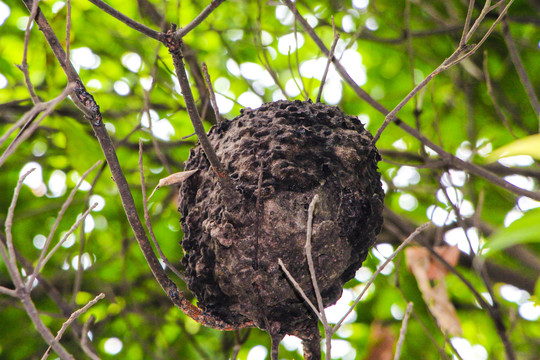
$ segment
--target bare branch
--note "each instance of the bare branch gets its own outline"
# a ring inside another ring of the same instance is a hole
[[[313,216],[314,210],[316,205],[319,201],[319,196],[316,194],[313,198],[309,206],[308,211],[308,216],[306,234],[305,251],[311,278],[319,309],[321,320],[323,325],[327,325],[326,317],[324,311],[324,306],[320,290],[317,281],[315,269],[312,257],[312,251],[311,240],[312,236]]]
[[[29,293],[25,289],[22,283],[18,290],[19,297],[24,307],[26,312],[32,321],[35,327],[40,334],[43,338],[52,348],[58,355],[62,360],[75,360],[75,358],[55,339],[50,330],[43,322],[41,319],[37,309],[32,301]]]
[[[61,328],[58,332],[55,338],[56,341],[59,342],[66,329],[68,328],[70,324],[74,322],[79,316],[87,311],[91,307],[106,296],[103,292],[99,294],[93,300],[89,301],[86,305],[72,313],[70,317],[64,322]],[[51,349],[50,345],[41,359],[42,360],[47,359]]]
[[[128,26],[141,33],[149,37],[162,42],[164,39],[164,34],[160,32],[154,30],[128,17],[109,5],[104,2],[100,0],[87,0],[99,8]]]
[[[73,286],[71,301],[74,304],[78,293],[80,290],[84,268],[82,263],[83,261],[83,256],[86,243],[86,234],[84,230],[86,222],[84,219],[81,225],[81,231],[79,231],[79,252],[77,260],[77,265],[76,274]],[[94,190],[97,183],[107,166],[107,164],[103,163],[97,173],[86,196],[84,201],[85,207],[83,211],[86,211],[89,207],[89,203],[90,199],[94,193]]]
[[[67,7],[66,24],[66,63],[70,63],[70,44],[71,38],[70,40],[71,26],[71,0],[67,0],[66,3]]]
[[[20,177],[14,191],[11,203],[7,213],[5,222],[6,244],[9,256],[6,256],[2,246],[2,256],[5,262],[5,264],[15,285],[16,289],[19,289],[23,284],[21,276],[18,270],[17,262],[14,244],[13,243],[12,230],[14,212],[22,186],[26,177],[36,169],[32,168]]]
[[[163,252],[154,234],[152,226],[149,212],[148,207],[148,201],[146,195],[146,187],[144,174],[143,169],[143,156],[142,141],[143,140],[139,139],[139,170],[141,179],[141,183],[142,197],[144,213],[145,223],[153,243],[157,250],[161,258],[167,267],[182,280],[186,282],[185,276],[173,266]]]
[[[300,68],[299,52],[298,39],[297,22],[296,24],[296,20],[293,25],[293,30],[295,41],[295,48],[296,46],[295,53],[296,67],[301,85],[301,89],[299,88],[300,92],[304,94],[305,100],[308,100],[310,97],[305,85],[304,80],[301,73]],[[291,67],[290,71],[293,78],[294,80],[294,77],[292,69],[290,62],[290,52],[289,54],[289,66]]]
[[[505,7],[500,14],[487,31],[479,42],[474,45],[471,50],[470,50],[465,54],[458,58],[452,62],[448,62],[445,66],[449,68],[474,54],[483,44],[495,29],[497,24],[503,19],[514,0],[509,0],[508,4]],[[490,11],[506,0],[501,0],[495,5],[488,9],[486,13]]]
[[[62,207],[59,212],[55,222],[52,227],[41,251],[40,256],[36,265],[33,272],[28,279],[28,282],[26,286],[26,290],[30,292],[33,283],[36,277],[50,257],[52,255],[53,251],[46,256],[49,247],[51,242],[62,219],[65,213],[69,207],[77,191],[83,183],[90,172],[94,170],[98,166],[103,162],[98,161],[89,169],[83,174],[74,188],[73,188],[65,202],[63,203]]]
[[[39,261],[35,268],[34,273],[27,283],[27,289],[31,289],[33,282],[33,280],[37,275],[36,271],[43,269],[43,268],[54,254],[73,232],[76,230],[89,214],[97,205],[95,202],[91,207],[84,212],[64,235],[61,239],[45,257]]]
[[[332,17],[332,22],[334,34],[334,38],[333,43],[332,43],[325,70],[322,77],[321,81],[321,85],[320,85],[318,94],[316,99],[316,103],[319,103],[321,100],[322,93],[331,62],[334,56],[334,52],[338,41],[340,36],[340,34],[335,32],[335,25],[334,20]]]
[[[231,179],[218,158],[212,145],[209,140],[201,120],[199,116],[187,76],[183,60],[182,45],[182,41],[175,37],[169,36],[167,43],[176,70],[176,74],[183,94],[187,110],[200,143],[208,160],[224,190],[224,195],[231,201],[238,201],[238,194]]]
[[[409,302],[407,305],[406,311],[402,321],[402,324],[400,330],[400,335],[397,343],[395,352],[394,356],[394,360],[398,360],[400,359],[401,351],[404,341],[407,330],[408,321],[411,313],[413,309],[413,303]]]
[[[88,355],[91,360],[100,360],[100,359],[93,351],[88,343],[88,337],[89,327],[94,323],[95,319],[94,315],[91,315],[88,320],[84,323],[81,333],[81,338],[80,340],[81,346],[84,352]]]
[[[206,19],[219,5],[226,0],[211,0],[211,2],[194,20],[184,27],[177,30],[174,36],[180,39],[186,35]]]
[[[16,66],[23,72],[26,85],[30,96],[34,104],[40,103],[40,99],[36,94],[33,86],[31,82],[29,73],[27,60],[29,40],[31,28],[31,26],[36,16],[38,9],[39,0],[35,1],[31,9],[26,28],[25,33],[24,45],[23,50],[23,56],[21,64]]]
[[[537,118],[540,118],[540,104],[535,92],[534,88],[520,58],[519,53],[517,49],[514,41],[511,34],[506,16],[502,19],[501,24],[503,36],[507,45],[511,59],[515,67],[520,79],[523,86],[527,94],[529,100]],[[539,124],[539,132],[540,130],[540,122]]]
[[[47,102],[43,103],[41,102],[37,104],[30,110],[23,115],[20,120],[15,123],[0,139],[0,147],[16,129],[22,126],[22,128],[15,138],[0,157],[0,167],[2,166],[8,157],[12,155],[17,148],[29,137],[32,135],[42,121],[49,115],[50,115],[56,106],[67,97],[70,92],[72,92],[75,86],[73,84],[69,84],[59,96]],[[42,112],[43,112],[40,117],[36,121],[36,117]]]
[[[469,30],[472,13],[474,9],[475,0],[469,0],[469,4],[467,13],[463,29],[462,35],[460,40],[459,47],[466,45],[467,41],[467,34]],[[488,3],[487,1],[486,4]]]
[[[13,297],[17,297],[17,293],[16,290],[11,289],[1,286],[0,287],[0,293],[3,294],[8,295]],[[1,247],[3,244],[0,245]]]
[[[278,258],[278,263],[286,275],[289,280],[293,285],[295,289],[296,289],[312,310],[318,317],[322,322],[322,318],[321,315],[315,306],[307,296],[301,287],[298,283],[293,277],[287,269],[281,258]]]
[[[38,12],[36,19],[54,53],[57,60],[61,65],[69,80],[76,83],[76,87],[73,93],[75,99],[79,101],[77,105],[87,116],[102,149],[119,192],[126,216],[141,250],[154,276],[171,301],[194,320],[206,326],[224,330],[233,330],[254,326],[253,322],[249,321],[236,325],[229,324],[209,314],[205,313],[190,302],[178,289],[162,268],[157,258],[153,252],[152,248],[138,215],[131,191],[121,167],[110,137],[103,123],[99,107],[91,95],[86,90],[79,76],[70,64],[66,65],[65,61],[66,57],[63,49],[59,44],[59,40],[42,13]],[[31,9],[33,0],[22,0],[27,8]],[[58,345],[52,347],[57,351]]]
[[[513,131],[509,124],[508,120],[504,114],[496,98],[493,88],[487,65],[487,51],[485,51],[484,54],[483,68],[484,76],[486,83],[488,93],[493,103],[494,108],[497,115],[499,117],[503,124],[508,130],[511,135],[516,139],[518,138]]]
[[[218,108],[214,90],[212,86],[212,84],[208,70],[206,65],[203,61],[202,66],[202,68],[207,86],[210,95],[210,99],[213,107],[217,123],[219,123],[223,121],[223,119],[220,114]]]
[[[363,289],[347,312],[334,327],[334,332],[336,332],[341,326],[344,321],[356,306],[362,298],[371,284],[373,283],[375,279],[386,266],[413,240],[426,228],[430,225],[430,222],[421,225],[412,232],[392,254],[392,255],[387,258],[383,264],[381,264],[365,285]]]
[[[417,139],[424,145],[432,149],[446,162],[448,166],[454,166],[470,173],[484,178],[494,184],[510,192],[540,201],[540,192],[530,191],[520,188],[498,177],[489,171],[475,164],[461,160],[434,143],[423,135],[417,130],[404,122],[399,117],[394,117],[393,122],[409,134]],[[336,58],[334,57],[333,62],[337,70],[345,81],[356,93],[361,98],[381,113],[385,115],[389,115],[389,110],[374,99],[356,84]],[[324,44],[304,18],[299,13],[293,3],[289,0],[283,0],[286,6],[292,11],[294,15],[324,54],[328,55],[329,51]],[[424,86],[427,82],[420,85]],[[434,76],[433,73],[428,76]]]

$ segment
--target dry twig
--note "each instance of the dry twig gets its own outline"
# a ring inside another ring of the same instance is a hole
[[[406,311],[402,321],[402,325],[400,329],[400,335],[397,343],[395,352],[394,356],[394,360],[398,360],[400,359],[401,351],[404,341],[407,329],[407,326],[409,318],[413,308],[413,303],[409,302],[407,305]]]
[[[93,300],[89,301],[86,305],[72,313],[70,317],[64,322],[61,328],[58,332],[55,340],[59,342],[66,329],[68,328],[70,324],[74,322],[79,316],[83,314],[91,307],[106,296],[103,292],[99,294]],[[42,360],[47,359],[51,349],[50,345],[41,359]]]
[[[144,174],[143,167],[143,156],[142,141],[140,138],[139,143],[139,171],[141,180],[142,202],[143,200],[144,217],[147,228],[154,245],[156,248],[162,260],[169,269],[182,280],[186,281],[184,275],[173,266],[163,252],[155,236],[152,226],[149,212],[148,207],[148,201],[146,195],[146,187]]]

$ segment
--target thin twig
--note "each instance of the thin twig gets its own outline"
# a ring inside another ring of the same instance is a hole
[[[413,309],[413,303],[409,302],[407,306],[405,314],[402,321],[402,325],[401,325],[399,338],[397,343],[395,352],[394,356],[394,360],[398,360],[400,359],[401,351],[405,338],[405,337],[407,330],[407,326],[410,315]]]
[[[71,0],[67,0],[66,3],[67,8],[66,23],[66,63],[70,63],[70,43],[71,23]]]
[[[284,272],[295,288],[317,316],[322,322],[322,318],[321,315],[315,306],[307,296],[301,287],[298,283],[289,272],[281,259],[282,258],[278,258],[278,263]]]
[[[424,241],[417,241],[430,252],[430,254],[446,267],[451,273],[457,276],[460,280],[471,292],[480,306],[488,311],[491,318],[494,321],[498,335],[502,340],[506,353],[508,359],[511,360],[515,359],[515,355],[512,344],[511,344],[506,333],[506,327],[500,315],[483,297],[469,281],[454,267],[447,262],[440,254],[433,250],[432,246],[431,246]]]
[[[102,163],[102,161],[98,161],[89,169],[83,174],[76,185],[72,190],[67,198],[63,204],[51,229],[43,247],[41,251],[40,256],[32,274],[29,276],[27,286],[27,291],[31,291],[32,285],[37,275],[42,269],[46,262],[45,260],[47,252],[51,242],[62,219],[65,213],[69,207],[77,191],[83,183],[90,172],[91,172],[98,166]]]
[[[62,360],[74,360],[73,356],[61,345],[54,338],[52,334],[42,321],[36,308],[31,299],[30,294],[26,289],[17,265],[15,249],[13,243],[11,228],[13,223],[13,216],[19,195],[21,189],[25,178],[35,169],[32,169],[21,176],[14,191],[12,201],[7,213],[5,222],[6,238],[6,246],[9,254],[6,254],[3,246],[0,246],[0,252],[16,289],[15,291],[17,296],[21,301],[26,312],[32,321],[35,327],[44,339],[55,351]]]
[[[24,114],[22,118],[5,133],[0,139],[0,145],[3,144],[16,129],[22,126],[22,128],[0,157],[0,166],[2,166],[8,157],[12,155],[15,151],[26,139],[32,135],[39,125],[47,116],[51,114],[55,107],[68,96],[70,92],[72,92],[74,88],[74,84],[68,84],[68,85],[62,92],[62,93],[55,98],[45,103],[42,102],[37,104],[30,110]],[[42,112],[38,119],[35,118]]]
[[[211,0],[211,3],[193,20],[189,24],[182,28],[176,31],[175,36],[180,39],[185,36],[196,27],[210,15],[219,5],[226,0]]]
[[[487,63],[488,59],[487,58],[487,51],[484,52],[483,68],[484,76],[486,83],[487,91],[493,104],[493,106],[497,115],[512,136],[516,139],[518,138],[513,131],[496,98],[495,94],[489,73]]]
[[[58,290],[49,280],[45,278],[40,275],[39,274],[37,278],[41,287],[49,297],[56,305],[64,316],[68,317],[74,310],[64,299]],[[22,267],[26,272],[28,274],[32,273],[34,269],[31,262],[23,256],[20,252],[15,249],[16,256]],[[77,323],[73,323],[71,327],[72,330],[76,335],[78,339],[80,336],[81,326]],[[0,252],[5,253],[5,245],[6,241],[0,232]],[[92,349],[91,345],[87,346],[91,351]]]
[[[85,226],[85,220],[83,220],[79,234],[79,252],[77,260],[77,268],[73,288],[71,301],[73,305],[74,304],[78,293],[80,289],[82,280],[83,272],[83,267],[82,263],[83,259],[83,255],[86,243],[86,234],[84,230]],[[85,207],[83,211],[85,211],[88,209],[91,196],[94,194],[94,190],[97,183],[107,166],[107,164],[103,163],[97,173],[86,196],[84,201]]]
[[[416,129],[410,126],[397,117],[394,117],[393,122],[409,134],[419,140],[425,146],[429,147],[439,155],[447,164],[447,166],[454,166],[475,175],[479,176],[500,187],[512,193],[532,198],[540,201],[540,192],[530,191],[516,186],[500,178],[489,171],[475,164],[460,159],[442,148],[427,138]],[[346,83],[354,90],[359,97],[365,101],[382,114],[388,115],[390,111],[385,107],[374,99],[353,80],[338,60],[334,57],[333,62],[338,72]],[[299,13],[293,3],[289,0],[283,0],[284,4],[290,9],[309,35],[325,55],[329,55],[329,51],[310,25]],[[510,3],[505,9],[506,12]]]
[[[209,140],[197,110],[183,61],[182,41],[171,36],[167,45],[171,54],[176,71],[176,73],[190,118],[202,148],[218,179],[223,188],[225,196],[229,199],[236,201],[238,200],[233,198],[239,196],[234,187],[233,183],[226,170],[222,165],[212,145]]]
[[[16,257],[14,244],[13,243],[12,230],[14,212],[18,199],[21,190],[25,179],[36,169],[32,168],[20,177],[16,186],[14,192],[11,203],[8,209],[4,226],[5,226],[6,240],[6,245],[9,256],[9,260],[3,253],[2,255],[4,259],[6,267],[7,267],[12,279],[16,286],[22,283],[22,279],[18,269]]]
[[[3,286],[0,286],[0,293],[6,295],[14,297],[17,297],[17,293],[16,290],[10,289]],[[3,246],[3,244],[0,245],[1,246]]]
[[[410,22],[410,14],[411,0],[407,0],[406,3],[404,16],[406,29],[405,28],[406,38],[406,44],[409,61],[409,66],[412,86],[416,85],[415,75],[414,60],[414,51],[412,43],[411,31]],[[414,112],[416,123],[416,127],[420,132],[420,121],[419,117],[421,110],[419,104],[420,104],[417,94],[414,97]],[[425,149],[421,146],[422,155],[425,155]],[[422,93],[419,94],[422,95]]]
[[[202,69],[210,96],[211,103],[214,110],[215,115],[217,123],[220,123],[224,120],[219,112],[219,110],[216,99],[215,94],[207,67],[206,63],[202,62]]]
[[[471,50],[470,50],[460,57],[456,59],[452,62],[447,63],[445,67],[449,68],[460,62],[465,59],[473,55],[483,44],[495,29],[497,24],[506,16],[507,11],[514,1],[515,0],[509,0],[508,4],[505,7],[481,39],[473,46]],[[489,8],[486,14],[495,8],[499,6],[503,2],[507,0],[501,0],[496,4]],[[478,22],[480,21],[480,18],[475,21]]]
[[[296,49],[295,50],[296,68],[298,73],[300,82],[302,86],[300,91],[304,94],[305,100],[309,100],[309,94],[307,90],[305,85],[304,80],[300,71],[299,49],[298,36],[297,25],[296,20],[293,25],[293,30],[295,41],[295,45]],[[292,68],[291,70],[291,74],[294,78],[292,71]],[[290,60],[290,53],[289,55],[289,62]]]
[[[259,172],[257,188],[257,193],[255,209],[256,209],[256,221],[255,234],[254,253],[252,261],[252,267],[256,272],[259,268],[259,243],[261,227],[261,223],[263,222],[263,209],[264,205],[262,201],[262,188],[264,168],[264,163],[262,159],[260,159],[259,164]]]
[[[352,305],[347,312],[334,327],[334,332],[336,332],[341,326],[344,321],[353,310],[362,298],[371,284],[373,283],[375,279],[379,274],[397,255],[400,252],[426,228],[430,225],[430,222],[421,225],[414,230],[391,255],[387,258],[383,264],[381,264],[366,284],[361,292],[357,297]]]
[[[143,140],[139,139],[139,170],[141,179],[141,183],[142,197],[144,213],[145,223],[153,243],[157,250],[161,258],[167,267],[182,280],[186,281],[185,276],[173,266],[163,252],[156,238],[152,227],[151,220],[148,208],[148,201],[146,195],[146,187],[144,174],[143,167],[143,156],[142,141]]]
[[[504,39],[508,48],[511,59],[518,74],[522,84],[527,94],[529,100],[537,118],[540,118],[540,104],[535,92],[534,88],[526,71],[520,57],[514,41],[511,34],[506,16],[501,21],[502,32]],[[540,130],[540,122],[539,124],[539,132]]]
[[[306,234],[305,251],[309,270],[320,313],[323,325],[327,324],[326,318],[324,310],[324,305],[321,294],[316,277],[316,273],[313,261],[312,254],[311,238],[312,238],[313,215],[316,204],[319,202],[319,197],[317,193],[313,198],[309,206],[308,211],[308,216]]]
[[[247,340],[248,339],[251,332],[251,329],[247,329],[244,334],[245,335],[239,336],[241,335],[239,330],[234,332],[235,338],[235,342],[231,356],[231,360],[237,360],[238,354],[241,350],[242,346]]]
[[[84,212],[64,235],[60,240],[42,260],[36,265],[36,269],[38,269],[38,264],[40,270],[43,268],[54,254],[67,239],[81,224],[90,213],[98,204],[94,203],[91,207]],[[31,288],[33,283],[32,279],[30,279],[27,284],[27,288]]]
[[[482,298],[482,300],[478,302],[483,308],[487,310],[495,325],[497,333],[501,339],[507,355],[508,360],[515,359],[515,352],[512,344],[508,336],[507,331],[500,312],[495,297],[491,293],[493,304],[493,306],[486,301],[484,301],[482,296],[474,289],[473,293],[477,298]],[[478,263],[478,257],[474,256],[478,250],[477,249],[473,249],[471,241],[467,232],[467,227],[463,218],[460,213],[459,207],[451,201],[451,199],[445,187],[441,185],[441,188],[448,202],[456,215],[457,223],[462,229],[469,245],[470,250],[473,255],[473,269],[475,264],[484,265]],[[484,281],[486,288],[490,289],[490,284],[486,276],[484,266],[480,266],[477,271],[480,276]],[[429,252],[433,252],[431,248]]]
[[[271,360],[279,360],[279,346],[282,339],[283,339],[284,335],[277,333],[279,334],[271,334]]]
[[[20,299],[24,307],[26,312],[32,321],[35,327],[40,334],[43,338],[53,349],[62,360],[76,360],[55,338],[48,327],[44,324],[37,309],[31,299],[30,293],[25,290],[24,286],[25,285],[21,283],[18,290]]]
[[[258,8],[256,26],[257,26],[254,37],[254,42],[256,47],[261,49],[261,52],[257,51],[257,54],[259,61],[262,65],[268,72],[272,78],[275,84],[281,91],[284,96],[288,99],[288,96],[285,91],[282,85],[279,81],[278,76],[274,70],[271,66],[267,54],[267,52],[262,42],[261,33],[262,29],[261,25],[262,11],[261,1],[257,0],[257,6]],[[260,56],[262,52],[262,57]]]
[[[469,30],[472,13],[474,9],[475,0],[469,0],[469,4],[467,13],[463,29],[462,35],[460,40],[459,47],[466,45],[467,41],[466,37]]]
[[[299,92],[299,94],[302,94],[306,101],[309,97],[309,93],[308,95],[303,88],[300,85],[296,79],[293,69],[291,58],[291,47],[289,47],[288,54],[288,65],[289,71],[291,75],[291,78],[296,86]],[[299,77],[302,78],[302,76],[299,72]],[[303,81],[301,81],[302,83],[303,85]]]
[[[93,323],[95,320],[94,314],[93,316],[92,314],[84,324],[81,333],[81,338],[80,340],[81,346],[85,354],[89,356],[91,360],[100,360],[100,359],[94,352],[91,348],[88,342],[88,336],[89,328]]]
[[[159,41],[163,41],[164,37],[163,33],[156,31],[128,17],[109,5],[104,2],[100,0],[87,0],[102,10],[135,30],[149,37]]]
[[[29,75],[27,59],[29,42],[30,33],[32,24],[37,14],[39,0],[36,0],[33,5],[31,9],[26,28],[25,33],[23,52],[23,56],[22,61],[20,66],[16,66],[23,72],[26,86],[29,92],[29,94],[34,104],[40,103],[40,99],[36,94]]]
[[[89,301],[86,305],[72,313],[70,317],[64,322],[61,328],[58,332],[55,338],[56,341],[59,342],[65,331],[69,326],[72,323],[82,314],[83,314],[91,307],[106,296],[103,292],[99,294],[93,300]],[[51,349],[50,345],[41,359],[42,360],[47,359]]]
[[[138,214],[130,188],[119,162],[114,146],[103,122],[99,107],[91,95],[86,90],[79,76],[73,67],[65,62],[65,53],[58,38],[48,23],[41,10],[36,17],[36,21],[39,25],[57,60],[61,65],[70,81],[76,83],[76,90],[72,93],[76,104],[89,121],[99,142],[108,164],[114,181],[116,183],[126,216],[140,248],[154,276],[171,301],[187,315],[197,322],[209,327],[229,331],[254,326],[253,322],[247,320],[243,323],[232,325],[220,319],[202,311],[190,302],[166,274],[154,253]],[[28,9],[32,8],[33,0],[22,0]],[[58,352],[62,349],[60,345],[54,344],[53,349]],[[47,336],[46,341],[55,341],[51,334],[52,340]]]
[[[317,281],[315,267],[313,262],[311,240],[312,236],[313,218],[314,210],[316,205],[319,201],[319,197],[316,193],[308,207],[308,216],[306,234],[306,238],[305,249],[308,266],[313,286],[319,309],[320,317],[322,323],[325,331],[326,344],[326,354],[327,358],[331,359],[331,340],[333,333],[332,327],[328,323],[325,312],[325,309],[320,289]]]
[[[328,56],[328,60],[322,77],[321,82],[317,96],[316,101],[316,103],[320,103],[321,101],[322,94],[326,79],[330,66],[331,63],[334,56],[334,52],[337,44],[340,37],[340,34],[336,32],[335,27],[334,19],[332,16],[332,24],[334,36],[334,38],[333,42],[331,46],[330,52]]]
[[[465,33],[465,36],[462,36],[461,41],[460,39],[460,44],[465,45],[469,42],[472,37],[477,30],[483,20],[487,14],[490,10],[491,0],[486,0],[482,9],[478,17],[474,22],[470,29]],[[469,13],[467,13],[467,16],[469,16]],[[503,1],[505,0],[500,0]]]

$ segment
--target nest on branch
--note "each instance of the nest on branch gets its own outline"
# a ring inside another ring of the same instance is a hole
[[[296,100],[266,103],[257,109],[244,108],[238,117],[216,124],[207,135],[235,188],[223,188],[199,144],[194,148],[185,164],[185,170],[199,170],[182,184],[179,196],[179,208],[184,237],[181,243],[185,252],[183,263],[189,288],[195,294],[202,309],[231,324],[239,324],[249,320],[272,334],[310,334],[316,329],[317,317],[294,288],[278,264],[279,258],[315,305],[316,300],[305,254],[308,206],[316,194],[320,198],[313,215],[312,255],[318,283],[325,307],[334,304],[342,294],[343,286],[361,266],[381,229],[384,196],[377,167],[380,155],[372,143],[372,136],[355,116],[348,116],[335,106]],[[231,197],[231,192],[237,192],[237,197]]]

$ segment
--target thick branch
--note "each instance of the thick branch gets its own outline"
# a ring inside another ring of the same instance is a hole
[[[155,277],[172,302],[194,320],[206,326],[222,330],[235,330],[240,328],[254,326],[251,322],[236,325],[232,325],[203,312],[190,302],[178,289],[175,283],[170,280],[155,255],[140,219],[128,184],[119,162],[114,146],[102,121],[98,106],[91,95],[86,90],[78,75],[70,64],[66,67],[65,60],[65,55],[58,39],[39,9],[35,18],[40,27],[47,25],[47,30],[44,34],[57,59],[61,64],[69,80],[76,83],[77,87],[74,92],[76,97],[91,116],[87,116],[102,149],[110,169],[114,181],[117,185],[126,216],[141,250]],[[32,6],[32,0],[22,0],[30,10]]]
[[[182,48],[183,44],[181,39],[169,33],[166,44],[172,57],[178,79],[190,118],[202,148],[221,185],[225,191],[224,194],[230,199],[237,195],[234,185],[227,172],[221,163],[212,145],[209,140],[197,110],[195,102],[190,86],[183,60]]]

